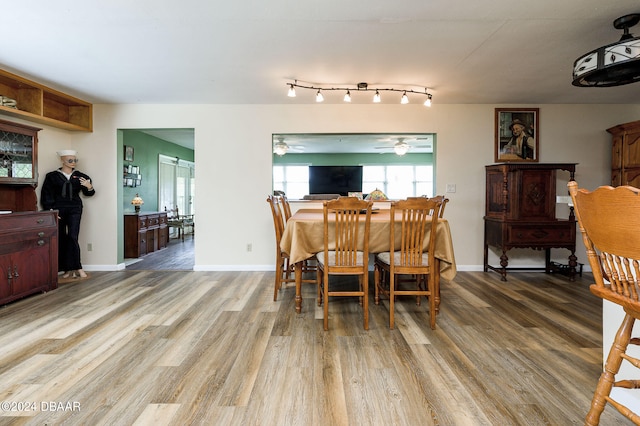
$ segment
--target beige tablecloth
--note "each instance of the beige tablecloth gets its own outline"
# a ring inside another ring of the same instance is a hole
[[[300,209],[287,222],[281,242],[281,249],[288,254],[292,263],[296,263],[312,257],[317,253],[324,250],[324,243],[323,214],[321,209]],[[440,260],[440,266],[441,276],[448,280],[453,279],[457,273],[456,269],[454,252],[449,225],[446,219],[439,219],[437,228],[435,257]],[[371,222],[369,244],[369,253],[375,253],[389,251],[390,237],[390,209],[380,209],[371,214]],[[400,249],[400,227],[396,225],[395,245],[394,249]],[[396,222],[400,222],[400,216],[396,215]],[[428,238],[425,238],[425,245],[428,245]]]

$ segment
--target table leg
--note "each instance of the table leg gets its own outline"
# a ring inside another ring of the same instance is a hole
[[[301,313],[301,309],[302,299],[301,294],[302,274],[303,262],[295,262],[295,284],[296,288],[295,303],[295,308],[297,313]]]

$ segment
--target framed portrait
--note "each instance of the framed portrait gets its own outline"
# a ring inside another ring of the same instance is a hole
[[[495,162],[539,162],[539,108],[495,108]]]
[[[134,161],[134,148],[131,146],[124,146],[124,160],[127,161]]]

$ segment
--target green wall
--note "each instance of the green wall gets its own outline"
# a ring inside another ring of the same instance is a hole
[[[344,166],[366,164],[370,165],[377,164],[433,164],[433,153],[408,153],[403,156],[399,156],[393,153],[386,153],[382,154],[374,153],[362,153],[318,154],[302,154],[288,153],[283,156],[273,155],[273,164],[303,164]]]
[[[134,157],[133,161],[123,161],[123,166],[132,165],[140,167],[140,173],[142,176],[141,185],[137,187],[123,187],[122,196],[122,204],[124,212],[133,212],[135,208],[130,204],[137,192],[144,201],[144,205],[140,208],[144,212],[153,212],[158,211],[158,159],[160,154],[194,162],[194,151],[190,149],[165,141],[137,130],[122,130],[124,146],[130,146],[134,148]]]

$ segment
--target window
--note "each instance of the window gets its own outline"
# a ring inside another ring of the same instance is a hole
[[[363,193],[367,194],[376,189],[381,189],[390,199],[404,199],[408,197],[424,195],[433,196],[433,165],[363,165]],[[273,189],[283,191],[289,199],[302,199],[309,191],[309,180],[308,165],[274,165],[273,170]]]
[[[390,199],[404,199],[408,197],[424,195],[433,196],[433,166],[431,165],[364,165],[363,170],[363,193],[369,193],[376,189],[383,191]]]
[[[273,167],[273,189],[282,191],[291,199],[302,199],[305,195],[309,193],[309,178],[308,165],[277,165]]]
[[[159,154],[159,184],[158,203],[159,209],[164,210],[164,208],[172,209],[177,206],[180,214],[195,214],[193,203],[195,176],[195,164],[192,162],[178,159],[174,157],[169,157]]]

